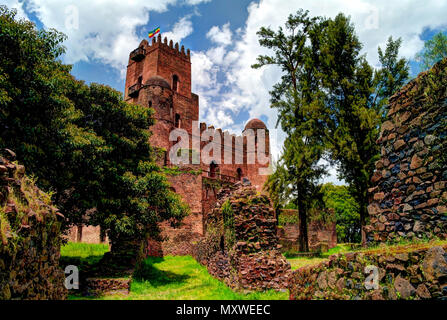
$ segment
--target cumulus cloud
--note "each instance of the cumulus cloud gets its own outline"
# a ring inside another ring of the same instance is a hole
[[[226,46],[227,45],[231,44],[231,40],[232,34],[230,30],[230,25],[231,24],[227,23],[226,24],[222,26],[222,28],[217,27],[219,26],[213,26],[208,32],[206,36],[215,43]]]
[[[171,40],[175,43],[178,42],[180,43],[183,39],[192,34],[193,30],[193,25],[191,19],[190,21],[191,16],[189,15],[182,18],[173,26],[172,31],[164,33],[162,37],[166,37]]]
[[[34,13],[46,28],[54,28],[66,34],[68,38],[64,44],[67,48],[67,52],[64,58],[64,62],[73,64],[80,61],[99,61],[119,71],[124,77],[129,52],[139,45],[142,36],[137,34],[137,28],[146,25],[149,21],[151,11],[158,12],[164,12],[173,4],[196,5],[210,0],[135,0],[131,1],[111,0],[107,1],[99,0],[79,0],[75,2],[71,0],[30,0],[23,2],[16,0],[6,0],[6,5],[11,8],[17,8],[19,17],[26,17],[26,12]],[[188,36],[192,31],[192,23],[187,19],[181,19],[174,27],[173,31],[178,31],[181,27],[179,39]]]

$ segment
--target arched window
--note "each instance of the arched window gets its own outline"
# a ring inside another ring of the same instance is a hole
[[[172,89],[174,92],[178,92],[179,83],[179,79],[177,75],[173,75],[172,85]]]
[[[175,126],[176,128],[180,128],[180,116],[177,112],[175,115]]]
[[[149,101],[149,107],[152,107],[152,101]]]
[[[242,176],[242,170],[243,169],[239,168],[237,170],[237,179],[240,180],[241,180]]]

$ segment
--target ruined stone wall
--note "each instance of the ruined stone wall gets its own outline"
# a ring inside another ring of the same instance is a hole
[[[160,223],[162,242],[151,240],[148,243],[148,254],[152,256],[177,255],[187,255],[191,254],[193,245],[202,237],[203,233],[202,196],[201,192],[202,188],[202,176],[198,167],[192,166],[178,168],[176,173],[169,175],[168,179],[171,184],[174,191],[181,196],[183,200],[187,203],[191,211],[189,215],[183,219],[181,226],[176,228],[172,227],[168,221]]]
[[[268,198],[264,195],[258,195],[254,187],[243,187],[240,183],[235,191],[230,188],[224,188],[219,192],[216,205],[210,214],[206,216],[206,235],[197,245],[194,251],[194,257],[202,264],[206,266],[210,274],[217,278],[222,280],[229,286],[236,289],[254,290],[277,289],[282,289],[286,287],[290,266],[280,252],[276,232],[276,222],[275,215]]]
[[[11,161],[15,155],[7,150],[4,157],[0,157],[0,299],[31,299],[35,300],[48,299],[65,299],[67,294],[64,284],[65,278],[63,270],[59,268],[60,247],[61,243],[60,230],[60,221],[63,217],[52,204],[50,196],[39,190],[30,179],[24,175],[25,170],[23,166]]]
[[[428,244],[428,245],[416,245],[408,247],[399,247],[387,250],[379,249],[368,252],[358,252],[334,255],[327,261],[315,266],[307,266],[294,271],[289,281],[290,299],[295,300],[325,299],[342,300],[394,300],[403,299],[410,300],[433,299],[447,299],[447,257],[445,244],[437,246]],[[375,270],[369,269],[364,269],[368,266],[373,266]],[[373,277],[371,282],[369,277],[372,272]]]
[[[308,240],[309,250],[313,252],[324,252],[331,248],[335,247],[337,244],[336,222],[325,223],[318,221],[310,221],[308,224]],[[279,242],[282,246],[282,252],[299,252],[299,241],[300,229],[299,222],[293,222],[293,220],[298,221],[298,210],[288,209],[282,209],[280,215],[280,222],[281,220],[281,216],[285,216],[292,217],[289,222],[284,223],[278,230],[278,234]],[[296,220],[292,218],[296,216]]]
[[[67,241],[74,242],[90,243],[93,244],[108,243],[109,241],[107,235],[102,235],[100,226],[81,225],[83,226],[74,226],[70,228],[66,237]]]
[[[365,229],[368,241],[391,241],[400,238],[430,238],[437,237],[446,238],[447,234],[447,151],[446,147],[447,127],[447,59],[444,59],[430,70],[421,74],[390,99],[388,119],[382,126],[378,142],[381,146],[381,159],[376,162],[376,170],[371,180],[375,186],[369,190],[371,197],[371,201],[368,210],[370,217],[370,224]]]

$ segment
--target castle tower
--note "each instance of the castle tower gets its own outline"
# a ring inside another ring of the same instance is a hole
[[[174,128],[183,128],[191,135],[192,129],[192,121],[198,121],[199,115],[199,105],[198,96],[191,92],[191,73],[190,50],[185,51],[183,46],[179,49],[178,42],[174,45],[171,39],[169,43],[166,37],[163,42],[160,34],[157,38],[153,37],[151,45],[147,40],[143,40],[137,49],[130,53],[127,70],[125,92],[125,100],[145,106],[152,107],[155,111],[156,124],[150,129],[153,133],[151,140],[151,145],[169,150],[173,143],[169,141],[169,133]]]

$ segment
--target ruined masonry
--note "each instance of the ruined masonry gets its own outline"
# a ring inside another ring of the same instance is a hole
[[[446,245],[432,246],[428,244],[393,248],[392,251],[379,249],[368,252],[355,252],[343,254],[332,255],[330,259],[316,266],[307,266],[293,272],[289,286],[291,300],[329,299],[334,300],[404,300],[447,299],[447,262]]]
[[[232,288],[240,290],[247,290],[286,289],[290,271],[290,265],[280,252],[281,247],[278,243],[275,213],[267,196],[256,192],[255,188],[238,183],[233,188],[223,188],[217,196],[218,200],[215,207],[205,218],[206,233],[204,238],[197,245],[194,251],[194,255],[197,261],[206,266],[210,274],[223,281]]]
[[[375,186],[369,190],[371,199],[368,209],[370,217],[370,224],[365,229],[368,242],[393,241],[403,238],[411,239],[416,238],[429,239],[438,237],[443,239],[447,237],[447,123],[447,59],[445,59],[426,72],[422,73],[408,84],[399,92],[390,98],[388,120],[382,126],[378,142],[381,146],[381,159],[376,162],[376,170],[371,180]]]
[[[64,285],[65,277],[64,272],[59,266],[60,248],[61,242],[60,227],[63,217],[52,204],[49,196],[37,188],[32,180],[25,176],[25,167],[12,161],[16,156],[12,151],[5,149],[0,156],[0,289],[0,300],[18,299],[37,300],[49,299],[54,300],[65,299],[68,293]]]

